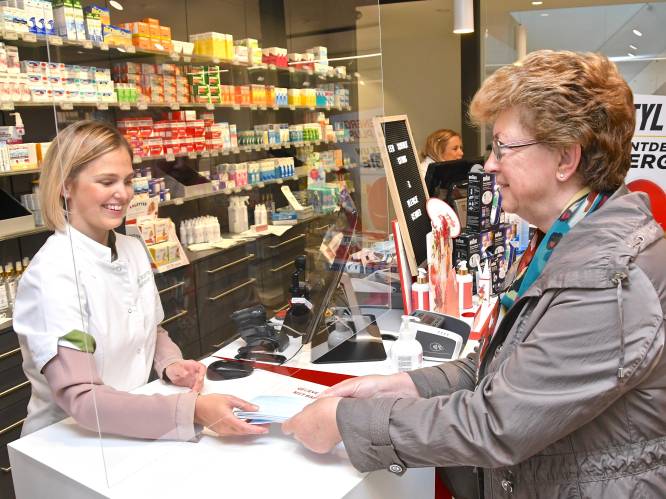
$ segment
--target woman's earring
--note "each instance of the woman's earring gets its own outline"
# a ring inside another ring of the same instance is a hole
[[[564,179],[565,176],[564,173],[559,173],[559,177],[560,179]]]

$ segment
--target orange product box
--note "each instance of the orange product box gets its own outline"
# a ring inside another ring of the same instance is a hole
[[[159,35],[163,38],[171,40],[171,28],[167,26],[160,26],[160,31]]]
[[[140,35],[132,35],[132,44],[139,49],[143,49],[148,50],[152,48],[152,40],[148,36]]]
[[[148,35],[149,34],[151,38],[158,38],[159,40],[160,34],[160,26],[158,25],[150,24],[148,25],[149,31]]]
[[[149,25],[143,22],[133,22],[129,23],[125,23],[124,27],[130,31],[133,35],[135,34],[147,36],[150,34]]]
[[[143,18],[141,21],[150,25],[155,25],[159,26],[159,20],[155,18],[151,18],[147,17],[149,18]]]

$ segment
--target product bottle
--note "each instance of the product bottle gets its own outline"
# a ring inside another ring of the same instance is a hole
[[[466,261],[461,261],[458,266],[458,270],[456,274],[456,279],[458,283],[459,297],[459,307],[461,312],[468,309],[472,308],[473,304],[473,279],[471,275],[468,271]]]
[[[478,287],[479,297],[483,300],[489,300],[491,293],[491,280],[490,271],[487,259],[485,262],[479,273]]]
[[[30,261],[30,258],[28,257],[24,257],[22,261],[23,270],[24,272],[26,271]]]
[[[0,265],[0,321],[7,318],[11,317],[11,312],[8,291],[6,285],[4,272],[2,272],[2,268]]]
[[[10,308],[13,310],[14,303],[16,295],[17,284],[18,284],[12,263],[5,264],[5,279],[6,287]]]
[[[255,227],[263,224],[262,220],[261,211],[261,204],[256,204],[254,210],[254,223]]]
[[[182,220],[184,221],[181,221],[179,229],[180,239],[181,244],[185,247],[189,245],[188,235],[187,232],[186,221]]]
[[[423,360],[423,350],[421,345],[415,338],[416,332],[410,325],[410,320],[419,320],[415,317],[403,314],[398,339],[391,348],[391,358],[395,369],[399,372],[403,372],[421,368]]]
[[[249,228],[248,216],[248,212],[247,205],[249,201],[249,196],[239,196],[240,202],[239,228],[239,232],[246,232]]]
[[[428,281],[426,270],[420,267],[418,270],[417,282],[412,285],[412,306],[414,310],[422,310],[426,311],[430,310],[430,303],[429,292],[430,288]]]

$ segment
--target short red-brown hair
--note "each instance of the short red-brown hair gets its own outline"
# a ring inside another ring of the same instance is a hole
[[[581,144],[582,154],[578,170],[585,184],[595,191],[612,191],[621,185],[630,167],[631,141],[635,126],[635,114],[632,92],[613,62],[603,55],[591,53],[578,53],[567,51],[540,50],[531,53],[517,63],[500,68],[485,81],[474,97],[470,106],[470,119],[478,125],[493,123],[502,112],[515,108],[520,111],[521,125],[531,132],[535,139],[555,149]]]

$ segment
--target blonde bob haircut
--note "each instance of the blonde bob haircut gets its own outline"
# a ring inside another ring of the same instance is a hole
[[[505,111],[514,108],[519,111],[521,124],[537,140],[556,151],[579,143],[582,150],[578,171],[585,185],[596,191],[613,191],[621,185],[630,167],[631,141],[635,125],[635,114],[632,92],[615,65],[601,54],[562,51],[540,50],[531,53],[516,63],[500,68],[483,83],[470,104],[470,119],[478,125],[491,124]]]
[[[451,138],[456,137],[461,138],[460,134],[450,129],[440,129],[433,132],[427,137],[424,149],[422,152],[423,159],[430,158],[435,161],[441,161],[445,153],[447,144]]]
[[[63,194],[64,187],[76,180],[79,173],[94,160],[106,154],[119,148],[125,148],[132,158],[132,152],[130,146],[118,130],[108,123],[100,121],[84,120],[71,124],[57,134],[48,150],[43,162],[39,183],[39,200],[45,225],[51,230],[63,230],[66,222],[65,209]]]

